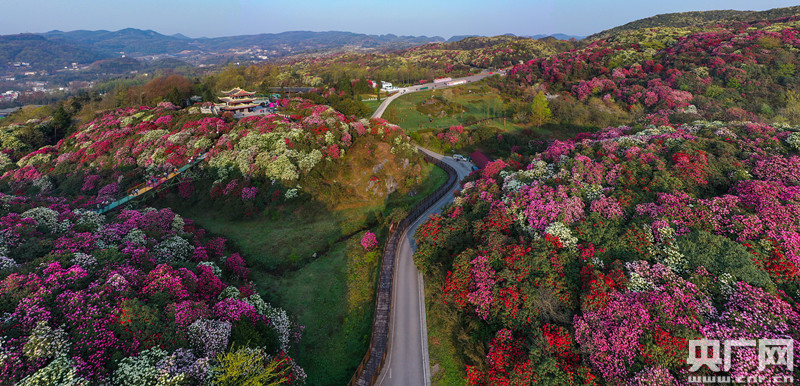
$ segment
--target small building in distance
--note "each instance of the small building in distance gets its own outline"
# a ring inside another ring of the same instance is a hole
[[[392,83],[383,81],[381,81],[381,89],[384,91],[393,91],[398,90],[398,87],[392,85]]]
[[[255,92],[246,91],[238,87],[221,93],[225,96],[219,98],[222,103],[214,104],[200,107],[202,113],[219,115],[225,112],[232,112],[236,118],[241,118],[256,115],[265,115],[275,113],[276,105],[267,99],[260,100],[255,97]]]
[[[252,102],[256,101],[254,97],[255,92],[250,92],[237,87],[228,91],[222,91],[223,97],[219,98],[224,104],[219,108],[223,111],[239,111],[247,109],[251,109],[259,105]]]

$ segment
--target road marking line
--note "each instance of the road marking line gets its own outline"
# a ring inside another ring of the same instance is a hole
[[[430,371],[429,356],[427,344],[427,332],[426,315],[424,289],[424,279],[422,273],[418,271],[418,283],[420,307],[420,329],[422,350],[423,372],[423,379],[425,386],[430,385]]]

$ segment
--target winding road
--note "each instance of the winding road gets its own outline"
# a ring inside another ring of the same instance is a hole
[[[400,96],[410,93],[421,91],[429,91],[437,89],[441,89],[458,86],[459,85],[449,86],[445,83],[433,83],[429,83],[401,88],[394,94],[388,97],[384,100],[376,111],[371,117],[374,118],[381,118],[389,104]],[[482,80],[487,77],[495,75],[505,75],[505,70],[500,70],[495,72],[484,71],[478,74],[460,78],[455,78],[448,82],[454,82],[465,81],[465,83],[469,83]]]
[[[418,226],[433,214],[441,211],[443,207],[453,201],[454,189],[445,195],[408,227],[405,233],[401,235],[396,256],[392,290],[391,313],[388,352],[381,372],[377,380],[378,385],[398,385],[405,386],[430,385],[430,368],[424,294],[424,278],[414,265],[412,256],[417,246],[413,237]],[[421,85],[401,88],[399,92],[389,97],[381,104],[372,117],[380,118],[390,103],[395,99],[408,93],[450,87],[442,83],[430,83]],[[457,172],[459,181],[470,173],[473,165],[466,161],[460,161],[433,152],[420,147],[419,150],[452,166]],[[496,74],[505,75],[502,71],[498,73],[485,72],[462,78],[453,79],[451,82],[461,81],[474,82]]]
[[[427,344],[428,340],[426,323],[423,275],[415,267],[412,256],[417,247],[413,236],[418,226],[428,219],[432,214],[440,212],[446,205],[453,201],[455,189],[450,191],[408,227],[405,233],[401,236],[396,257],[392,293],[392,308],[388,352],[385,363],[377,382],[378,385],[399,385],[406,386],[430,384],[430,367]],[[452,166],[457,172],[459,181],[470,173],[472,164],[466,161],[460,161],[420,148],[420,150]]]

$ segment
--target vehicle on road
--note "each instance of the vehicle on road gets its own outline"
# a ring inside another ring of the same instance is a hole
[[[462,155],[458,154],[454,154],[452,157],[454,159],[460,161],[466,161],[466,158]]]

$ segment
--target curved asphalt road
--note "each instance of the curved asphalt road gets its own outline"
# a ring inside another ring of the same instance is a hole
[[[429,385],[431,376],[427,342],[427,331],[424,295],[424,279],[414,265],[412,256],[417,246],[413,237],[418,226],[432,214],[440,212],[444,206],[453,201],[453,194],[456,186],[410,226],[400,239],[395,264],[392,294],[392,306],[389,345],[385,363],[377,380],[378,385],[391,385],[406,386]],[[423,148],[418,149],[452,166],[457,172],[459,181],[469,174],[473,165],[466,161],[460,161],[433,152]],[[372,117],[380,118],[389,104],[399,96],[418,91],[422,88],[434,89],[450,87],[444,84],[427,84],[404,88],[384,101]],[[454,80],[478,81],[494,74],[484,72],[479,74]],[[503,70],[495,74],[505,75]]]
[[[372,118],[380,118],[385,111],[385,110],[392,101],[401,96],[410,93],[420,91],[430,91],[436,89],[440,89],[457,86],[459,85],[449,86],[445,83],[427,83],[420,85],[412,86],[403,88],[399,88],[397,92],[391,96],[387,97],[372,116]],[[500,70],[495,72],[484,71],[478,74],[465,77],[452,79],[450,82],[454,82],[463,80],[467,83],[479,81],[487,77],[494,75],[505,75],[505,70]],[[421,88],[427,88],[424,90]]]
[[[415,267],[412,256],[417,247],[413,236],[418,226],[433,214],[441,211],[443,207],[453,201],[453,192],[460,187],[457,186],[436,203],[407,229],[406,233],[401,236],[396,257],[392,293],[392,305],[389,352],[377,384],[410,386],[430,384],[430,365],[428,355],[423,276]],[[466,161],[460,161],[420,148],[420,150],[452,166],[457,171],[459,181],[470,173],[472,164]]]

